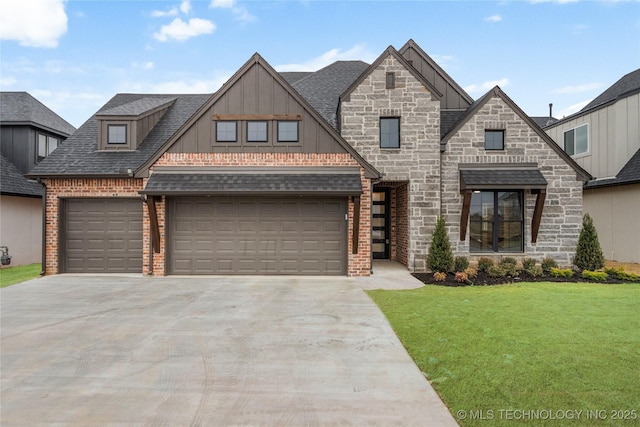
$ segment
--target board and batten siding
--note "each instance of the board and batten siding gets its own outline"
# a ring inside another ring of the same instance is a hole
[[[564,132],[585,124],[589,125],[589,153],[573,156],[574,160],[595,178],[605,178],[615,176],[629,160],[640,147],[640,93],[621,99],[610,105],[576,117],[553,127],[545,129],[547,133],[560,147],[564,148]]]
[[[254,64],[235,84],[223,93],[220,97],[176,142],[168,151],[174,153],[315,153],[346,153],[346,151],[315,117],[266,70],[259,64]],[[247,116],[245,117],[270,115],[281,116],[299,116],[299,142],[277,142],[277,119],[268,120],[268,141],[247,143],[245,135],[246,120],[237,120],[237,130],[238,140],[234,142],[216,142],[216,121],[213,117],[226,115]]]

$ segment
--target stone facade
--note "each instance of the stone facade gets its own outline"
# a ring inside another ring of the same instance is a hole
[[[473,260],[481,256],[511,256],[516,258],[531,257],[540,261],[547,256],[555,259],[559,265],[567,266],[571,265],[582,222],[582,183],[577,177],[576,171],[542,139],[540,135],[498,96],[493,96],[448,140],[442,163],[442,208],[454,254],[468,256]],[[459,164],[481,164],[482,163],[535,163],[548,183],[547,192],[537,243],[531,244],[531,224],[536,197],[528,191],[524,192],[525,201],[524,252],[512,253],[469,253],[469,234],[464,241],[460,241],[460,220],[463,198],[460,191]],[[488,151],[484,149],[484,130],[504,130],[504,151]]]
[[[408,182],[406,214],[408,224],[407,249],[396,247],[396,258],[414,271],[422,271],[426,268],[425,261],[433,230],[440,208],[439,197],[440,175],[440,103],[418,79],[399,61],[390,54],[351,92],[349,98],[342,101],[340,108],[340,134],[371,164],[382,173],[384,182]],[[400,149],[380,148],[379,121],[381,117],[400,117]],[[395,89],[386,89],[386,75],[389,71],[395,73]]]

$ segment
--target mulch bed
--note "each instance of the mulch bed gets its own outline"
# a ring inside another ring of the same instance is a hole
[[[470,280],[470,283],[463,283],[456,281],[454,273],[449,273],[444,281],[439,282],[435,281],[432,273],[413,273],[412,275],[425,284],[445,286],[487,286],[513,283],[532,282],[586,282],[604,284],[613,284],[628,283],[628,281],[620,280],[610,275],[605,281],[596,281],[584,278],[578,272],[570,278],[555,277],[546,273],[540,276],[535,277],[528,275],[525,271],[520,271],[518,277],[493,277],[484,272],[479,271],[476,277]]]

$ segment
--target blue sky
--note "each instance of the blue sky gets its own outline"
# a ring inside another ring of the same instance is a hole
[[[257,51],[279,71],[314,71],[336,60],[360,59],[372,63],[390,44],[398,49],[411,37],[476,100],[497,83],[528,115],[547,116],[549,102],[554,103],[554,116],[559,117],[575,112],[624,75],[640,67],[640,2],[615,0],[447,1],[249,1],[227,0],[123,1],[2,0],[0,7],[0,90],[29,92],[77,128],[116,93],[212,93]]]

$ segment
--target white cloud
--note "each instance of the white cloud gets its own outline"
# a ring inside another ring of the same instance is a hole
[[[480,84],[472,84],[464,88],[465,91],[469,93],[476,93],[480,92],[483,93],[488,91],[494,87],[499,86],[502,88],[506,87],[509,83],[508,78],[503,78],[499,80],[486,81]]]
[[[367,62],[371,62],[378,56],[368,51],[367,51],[364,45],[357,45],[346,51],[342,51],[338,48],[329,50],[319,56],[302,63],[297,63],[277,65],[274,68],[280,72],[291,71],[316,71],[336,61],[343,60],[361,60]]]
[[[18,82],[16,78],[4,76],[0,76],[0,89],[2,89],[13,86]]]
[[[572,86],[567,86],[556,89],[552,92],[562,94],[572,94],[592,91],[603,87],[603,83],[589,83],[585,84]]]
[[[67,31],[68,18],[66,13],[64,0],[11,0],[3,1],[0,7],[0,39],[18,41],[21,46],[55,48],[59,40]]]
[[[208,20],[197,18],[193,18],[186,22],[179,18],[175,18],[170,24],[162,26],[161,31],[154,34],[154,38],[159,41],[164,42],[170,39],[181,41],[184,41],[193,37],[205,34],[210,34],[214,32],[216,28],[215,24]]]
[[[191,7],[190,0],[183,0],[180,5],[180,10],[185,14],[189,14],[191,10]]]
[[[560,118],[568,116],[575,113],[579,111],[592,101],[590,100],[586,100],[588,101],[584,101],[571,105],[564,109],[556,113],[554,113],[554,116]]]
[[[231,74],[209,80],[184,80],[168,81],[155,84],[150,87],[150,92],[155,93],[178,93],[182,94],[195,93],[213,93],[216,91],[230,78]]]
[[[169,10],[165,11],[161,11],[157,10],[151,12],[151,16],[154,17],[160,17],[177,16],[178,14],[178,8],[174,7]]]
[[[577,2],[580,0],[530,0],[530,3],[534,4],[545,3],[553,3],[564,4]]]
[[[495,23],[502,21],[502,17],[499,15],[493,15],[485,18],[485,21]]]
[[[141,63],[136,62],[132,64],[132,68],[137,69],[150,70],[154,68],[154,63],[150,61],[146,61],[148,62],[139,62]]]
[[[239,6],[235,0],[212,0],[209,7],[215,9],[230,9],[235,18],[240,21],[246,23],[255,21],[257,18],[253,15],[249,13],[245,6],[240,5]]]

